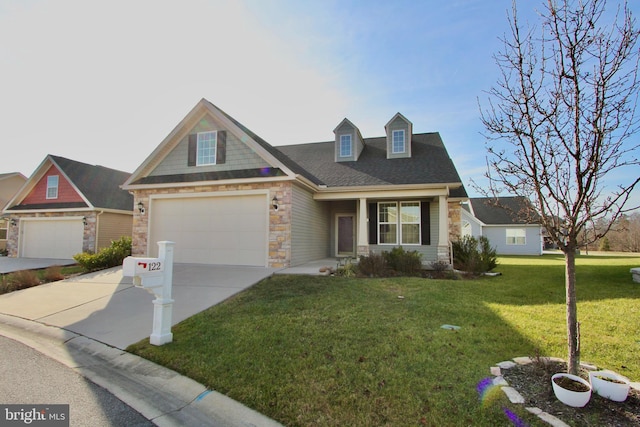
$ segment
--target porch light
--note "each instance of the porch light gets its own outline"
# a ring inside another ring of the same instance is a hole
[[[272,202],[272,206],[275,211],[278,211],[279,206],[278,204],[278,200],[276,196],[274,196],[271,202]]]
[[[82,220],[83,222],[83,224],[86,228],[87,224],[87,220],[86,216],[83,216]]]
[[[12,218],[10,221],[10,222],[12,226],[16,226],[17,224],[17,222],[15,218]]]
[[[143,201],[139,201],[137,205],[138,209],[140,213],[140,214],[144,215],[145,211],[145,208],[143,203],[141,202]]]

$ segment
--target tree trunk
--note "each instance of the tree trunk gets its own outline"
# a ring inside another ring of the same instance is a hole
[[[580,349],[579,324],[577,318],[577,305],[575,285],[576,285],[575,262],[575,248],[569,246],[565,253],[565,277],[566,299],[566,315],[568,347],[568,358],[567,365],[568,373],[577,375],[580,363]]]

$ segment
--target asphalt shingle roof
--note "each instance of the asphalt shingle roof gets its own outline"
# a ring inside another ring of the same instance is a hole
[[[486,224],[493,225],[501,225],[539,223],[539,218],[534,214],[534,218],[528,219],[532,209],[530,201],[523,197],[500,197],[498,198],[470,198],[470,202],[472,206],[475,217]],[[524,215],[525,211],[529,215]]]
[[[118,188],[129,178],[130,173],[99,166],[90,165],[62,157],[52,155],[50,156],[76,186],[91,203],[94,207],[133,211],[133,196],[127,191]]]
[[[381,185],[430,184],[461,183],[461,180],[438,133],[425,133],[412,135],[412,156],[408,158],[386,159],[386,137],[364,138],[365,147],[357,161],[343,162],[335,162],[334,141],[318,143],[282,146],[276,148],[313,176],[315,180],[330,187],[372,186]],[[462,188],[452,191],[454,197],[467,197],[466,191]]]

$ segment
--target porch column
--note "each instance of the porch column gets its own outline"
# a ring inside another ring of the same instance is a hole
[[[438,261],[444,261],[448,263],[450,262],[449,253],[449,228],[448,205],[446,196],[441,195],[438,199],[438,213],[439,211],[438,219],[439,231],[438,238],[437,257]]]
[[[367,200],[366,198],[360,198],[357,211],[358,216],[357,241],[357,256],[363,255],[367,256],[369,253],[368,237]]]

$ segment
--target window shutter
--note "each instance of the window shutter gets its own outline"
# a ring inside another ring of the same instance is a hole
[[[422,245],[430,245],[430,203],[422,201],[420,205],[421,207],[421,239]]]
[[[190,134],[188,137],[188,166],[196,166],[197,150],[197,134]]]
[[[373,245],[377,244],[378,238],[378,222],[377,203],[370,203],[368,207],[369,219],[369,244]]]
[[[226,131],[218,131],[217,134],[216,158],[216,164],[224,164],[226,161]]]

